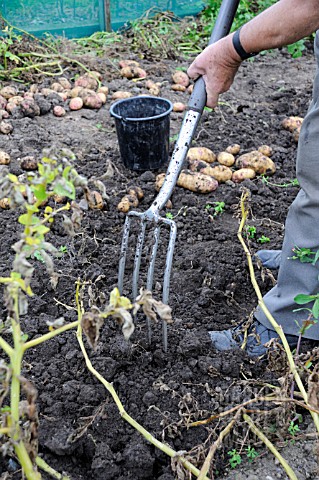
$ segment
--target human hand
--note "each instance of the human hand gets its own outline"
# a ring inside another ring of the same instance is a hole
[[[232,34],[205,48],[201,54],[199,54],[190,66],[187,72],[190,78],[196,79],[200,76],[202,76],[205,82],[207,95],[207,106],[213,108],[217,106],[219,95],[227,91],[233,83],[234,78],[241,63],[241,59],[235,50],[232,44]]]

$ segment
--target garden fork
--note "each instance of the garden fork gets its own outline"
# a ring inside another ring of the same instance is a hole
[[[163,283],[162,299],[163,303],[168,304],[173,254],[177,231],[176,223],[171,219],[160,216],[160,212],[169,200],[178,178],[207,100],[205,85],[203,78],[199,78],[195,83],[193,92],[190,98],[180,131],[166,174],[163,184],[157,196],[149,208],[144,212],[132,211],[128,213],[125,222],[119,262],[118,285],[119,290],[122,294],[129,235],[132,219],[137,218],[140,222],[140,230],[137,240],[132,279],[132,297],[134,301],[137,296],[141,261],[146,229],[148,223],[154,224],[154,238],[147,276],[146,289],[152,291],[155,263],[159,242],[161,226],[167,225],[170,230]],[[212,44],[229,33],[238,5],[240,0],[223,0],[209,43]],[[163,321],[163,350],[167,352],[167,323]],[[149,343],[151,341],[151,321],[147,319]]]

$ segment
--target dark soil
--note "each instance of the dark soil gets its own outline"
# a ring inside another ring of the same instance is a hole
[[[226,422],[214,422],[206,426],[187,428],[191,422],[231,408],[256,394],[266,381],[277,385],[282,373],[266,360],[253,361],[242,351],[219,353],[211,347],[208,330],[228,328],[247,320],[256,305],[256,297],[250,281],[246,258],[237,237],[239,218],[238,204],[243,186],[251,191],[251,216],[248,223],[257,229],[256,237],[249,242],[252,252],[265,247],[256,241],[263,235],[271,239],[266,248],[280,248],[287,210],[298,191],[298,187],[280,187],[264,183],[260,177],[240,184],[220,185],[213,194],[200,195],[176,187],[172,199],[172,210],[178,229],[171,284],[170,302],[175,322],[169,326],[168,353],[163,353],[160,323],[153,328],[153,344],[148,345],[145,321],[140,317],[130,343],[125,341],[118,326],[109,321],[105,324],[96,351],[89,349],[93,365],[115,388],[128,413],[157,438],[166,442],[177,451],[183,451],[200,468],[208,448]],[[89,281],[95,298],[108,294],[116,285],[122,231],[125,215],[118,212],[116,206],[130,185],[139,185],[146,195],[137,210],[145,211],[156,196],[154,185],[156,172],[135,173],[124,168],[120,157],[114,122],[109,116],[110,96],[100,111],[84,110],[69,113],[63,118],[57,118],[50,112],[35,118],[13,118],[13,134],[0,136],[0,147],[12,156],[11,173],[23,174],[18,159],[31,154],[40,159],[44,147],[68,147],[75,153],[77,170],[88,178],[103,176],[108,165],[113,166],[113,177],[103,180],[109,199],[104,210],[87,210],[79,232],[72,241],[65,234],[60,220],[53,224],[49,240],[57,247],[66,246],[68,252],[54,262],[60,278],[55,291],[51,286],[42,263],[36,261],[36,270],[32,285],[35,296],[30,299],[29,315],[23,318],[23,329],[32,338],[47,331],[46,321],[63,316],[68,321],[76,320],[76,311],[64,307],[75,305],[75,280]],[[102,385],[87,370],[74,333],[67,332],[32,350],[25,357],[23,375],[33,382],[38,391],[39,433],[39,454],[57,470],[67,472],[73,480],[172,480],[174,475],[169,458],[150,444],[121,418],[113,401]],[[217,152],[234,143],[240,143],[243,153],[266,143],[273,148],[277,172],[269,181],[276,184],[288,183],[295,178],[296,145],[288,132],[281,129],[281,120],[288,115],[304,115],[310,102],[314,64],[311,52],[295,61],[283,52],[262,56],[244,64],[231,91],[224,95],[216,112],[204,112],[193,145],[208,147]],[[256,462],[251,467],[245,462],[237,477],[228,472],[228,451],[252,445],[265,457],[265,447],[240,423],[224,446],[217,452],[213,469],[216,478],[256,478],[250,472],[257,472]],[[20,227],[16,211],[2,209],[0,218],[1,246],[0,275],[8,275],[14,253],[9,246],[19,238]],[[171,100],[187,102],[188,93],[171,92],[171,74],[176,67],[187,66],[188,61],[140,62],[153,80],[164,82],[160,95]],[[301,459],[305,451],[311,452],[312,444],[299,442],[300,450],[289,458],[300,479],[317,479],[316,464],[306,466]],[[143,83],[120,79],[105,70],[105,81],[111,93],[122,88],[136,94],[147,93]],[[289,421],[294,418],[291,411],[282,409],[277,417],[274,439],[282,448]],[[258,462],[262,467],[258,478],[288,478],[270,456],[266,463]],[[257,278],[263,293],[272,287],[274,278],[269,272],[257,270]],[[225,212],[213,218],[205,206],[217,201],[225,202]],[[171,113],[171,137],[179,132],[183,114]],[[160,270],[155,277],[154,296],[160,298],[162,276]],[[0,465],[0,474],[14,468],[6,457]],[[159,266],[162,270],[166,244],[164,240],[159,252]],[[7,311],[1,306],[1,318],[5,320]],[[140,268],[145,270],[148,261],[145,257]],[[96,68],[104,72],[102,60]],[[14,478],[21,478],[21,473],[11,473]],[[84,301],[88,309],[88,294]]]

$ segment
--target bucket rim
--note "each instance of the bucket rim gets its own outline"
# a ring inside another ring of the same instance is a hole
[[[173,109],[173,105],[171,101],[163,97],[158,97],[147,95],[138,95],[140,96],[135,96],[119,100],[114,103],[110,108],[110,114],[117,119],[120,120],[136,122],[140,122],[152,120],[159,119],[166,116],[170,114]],[[137,99],[141,98],[145,98],[155,100],[162,100],[168,103],[168,109],[164,112],[160,114],[149,117],[138,118],[134,117],[124,117],[114,112],[114,108],[118,105],[125,102],[131,101]]]

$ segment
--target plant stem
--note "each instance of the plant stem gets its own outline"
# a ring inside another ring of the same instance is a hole
[[[0,428],[0,435],[8,435],[10,432],[10,428],[6,427],[2,428]]]
[[[204,420],[200,420],[192,423],[188,426],[195,427],[201,425],[205,425],[213,421],[213,420],[222,418],[227,416],[237,411],[242,408],[252,404],[253,403],[267,402],[278,403],[293,403],[301,407],[317,414],[319,414],[319,410],[317,410],[313,407],[309,405],[292,398],[288,397],[289,398],[284,398],[272,396],[267,396],[265,397],[258,397],[246,401],[241,404],[235,406],[228,410],[226,410],[218,414],[212,416]]]
[[[129,415],[125,410],[112,384],[107,381],[93,366],[88,355],[83,342],[81,322],[83,312],[79,300],[79,294],[80,284],[78,281],[76,291],[76,301],[78,313],[78,321],[77,338],[88,369],[105,387],[111,395],[117,407],[122,418],[128,422],[132,426],[148,441],[160,450],[172,458],[177,456],[177,452],[167,445],[159,441]],[[191,462],[180,456],[179,459],[181,464],[188,470],[197,477],[201,473]],[[208,476],[204,476],[201,480],[209,480]]]
[[[217,439],[211,446],[208,454],[200,471],[200,473],[198,477],[198,480],[203,480],[205,479],[208,472],[216,451],[222,443],[224,438],[229,434],[236,422],[238,418],[241,413],[240,409],[233,418],[228,424],[220,433]]]
[[[242,231],[245,225],[248,214],[248,209],[245,208],[245,202],[249,196],[247,191],[242,194],[240,203],[242,216],[239,228],[237,234],[239,240],[246,254],[248,263],[251,281],[258,299],[258,305],[262,310],[265,315],[280,338],[287,356],[288,363],[291,371],[306,404],[308,405],[308,396],[298,372],[288,343],[282,328],[276,321],[268,309],[265,304],[254,273],[254,269],[251,257],[251,254],[242,236]],[[319,434],[319,417],[317,413],[310,411],[317,430]]]
[[[13,352],[13,350],[11,346],[1,337],[0,338],[0,346],[6,354],[10,357],[12,356]]]
[[[42,336],[24,343],[23,347],[23,351],[25,351],[29,348],[34,347],[64,332],[77,327],[78,325],[78,320],[63,326],[46,334],[42,335]]]
[[[28,480],[41,480],[41,475],[35,470],[25,446],[21,438],[21,431],[19,425],[19,417],[20,387],[20,381],[21,367],[24,350],[23,349],[23,342],[21,338],[21,331],[19,321],[19,286],[11,290],[13,305],[12,332],[14,344],[14,348],[10,357],[12,372],[10,391],[10,403],[11,411],[8,421],[12,431],[11,437],[14,443],[14,449],[24,473]]]
[[[37,456],[35,460],[35,462],[39,468],[40,468],[47,473],[58,480],[70,480],[70,477],[66,475],[61,474],[48,465],[41,457]]]
[[[264,442],[267,447],[271,452],[278,460],[281,464],[288,476],[291,480],[298,480],[297,476],[296,475],[292,469],[286,461],[281,455],[275,447],[270,441],[263,433],[255,424],[251,418],[245,413],[243,415],[244,420],[248,423],[248,424],[253,432]]]

